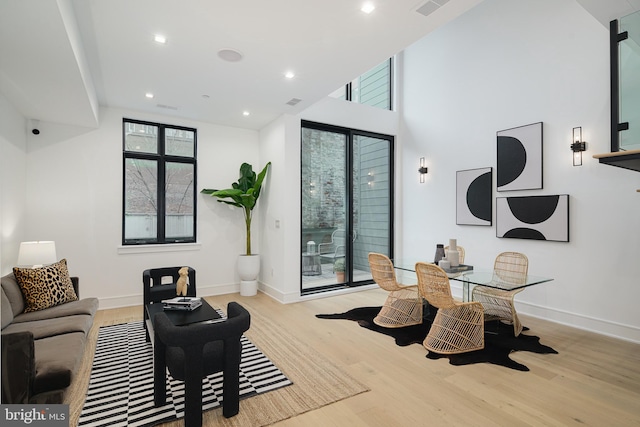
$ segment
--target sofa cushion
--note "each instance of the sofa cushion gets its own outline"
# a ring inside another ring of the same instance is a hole
[[[22,268],[14,267],[13,271],[21,290],[25,300],[25,307],[24,312],[31,312],[44,309],[78,299],[69,276],[66,259],[62,259],[61,261],[41,268]]]
[[[31,322],[32,321],[56,318],[74,315],[87,315],[94,316],[98,308],[99,303],[97,298],[86,298],[84,299],[70,302],[34,312],[23,313],[14,317],[13,323]]]
[[[12,311],[14,316],[19,314],[24,311],[24,298],[14,274],[13,273],[3,276],[0,280],[1,286],[5,293],[11,305]]]
[[[0,310],[1,322],[1,329],[3,329],[10,324],[13,320],[13,313],[11,305],[4,291],[4,289],[0,288],[0,292],[1,306]]]
[[[83,356],[86,339],[85,333],[76,332],[35,340],[34,344],[35,350],[35,361],[36,376],[33,384],[32,395],[36,395],[47,391],[61,389],[68,387],[71,383],[72,376],[76,371]]]
[[[1,344],[2,350],[2,402],[13,404],[25,404],[29,403],[30,395],[30,388],[35,378],[34,342],[33,335],[29,332],[12,334],[2,334]]]
[[[14,322],[2,330],[2,334],[28,331],[31,332],[36,340],[62,334],[80,332],[84,334],[88,333],[91,327],[93,318],[89,315],[74,315],[70,316],[49,319],[18,323]]]

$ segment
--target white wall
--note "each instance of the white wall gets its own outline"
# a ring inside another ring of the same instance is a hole
[[[485,2],[406,49],[404,54],[403,91],[401,95],[403,159],[402,182],[403,212],[401,218],[404,240],[399,249],[406,256],[433,257],[436,243],[445,243],[453,237],[466,249],[466,263],[490,267],[499,251],[514,250],[528,254],[530,274],[554,277],[555,281],[526,289],[517,296],[517,309],[521,312],[640,342],[640,319],[635,305],[640,298],[638,263],[640,255],[640,196],[635,191],[640,185],[640,173],[598,164],[592,155],[609,151],[609,64],[608,31],[573,0],[493,0]],[[494,197],[570,194],[570,243],[496,238],[494,199],[494,222],[492,227],[455,225],[455,171],[489,166],[494,168]],[[543,121],[544,189],[501,193],[495,191],[496,131]],[[574,126],[582,126],[584,139],[589,142],[582,167],[573,167],[569,147]],[[418,183],[418,158],[426,156],[429,172],[426,184]]]
[[[26,151],[27,145],[26,136],[27,120],[6,100],[5,96],[0,95],[0,228],[1,232],[0,239],[0,275],[4,275],[10,272],[17,260],[19,245],[24,239],[26,224],[26,201],[25,197],[26,187]]]
[[[198,294],[207,295],[239,291],[239,281],[234,268],[237,256],[244,251],[244,222],[242,212],[205,195],[198,195],[198,245],[171,245],[139,252],[136,248],[121,248],[122,172],[122,121],[123,117],[198,128],[198,175],[197,188],[227,188],[237,179],[240,164],[245,161],[255,166],[259,165],[258,132],[116,109],[102,109],[99,129],[81,129],[42,123],[40,136],[29,138],[27,158],[27,240],[55,240],[59,258],[67,258],[71,275],[80,276],[82,297],[95,296],[99,298],[101,308],[105,308],[142,303],[142,270],[155,267],[189,265],[196,269]],[[253,244],[260,248],[260,235],[253,235]],[[260,227],[260,217],[254,219],[255,230]]]
[[[266,127],[260,132],[260,155],[263,163],[272,160],[272,168],[261,204],[259,212],[263,218],[261,257],[262,264],[261,290],[281,302],[298,301],[300,296],[299,249],[300,223],[300,122],[298,118],[288,115],[283,115]]]
[[[331,97],[327,97],[311,106],[305,110],[299,115],[301,119],[311,121],[338,126],[390,135],[397,135],[399,127],[399,114],[395,111],[386,110],[379,108],[352,102],[347,102]],[[301,135],[297,135],[299,141]]]

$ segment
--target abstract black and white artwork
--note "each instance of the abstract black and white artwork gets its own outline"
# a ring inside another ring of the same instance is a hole
[[[456,224],[461,225],[483,225],[492,226],[492,167],[476,169],[457,171],[456,176]]]
[[[505,197],[496,199],[496,237],[542,240],[569,242],[569,195],[550,195],[547,196]]]
[[[497,192],[505,191],[535,189],[543,189],[542,170],[542,122],[540,122],[497,132]]]

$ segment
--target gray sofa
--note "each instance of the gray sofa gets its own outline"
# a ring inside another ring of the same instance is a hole
[[[37,311],[24,312],[25,302],[20,288],[13,273],[1,277],[1,297],[2,391],[2,404],[54,404],[63,402],[65,392],[72,382],[82,359],[88,334],[98,307],[98,300],[94,298],[80,299]],[[73,286],[79,299],[78,278],[72,277]]]

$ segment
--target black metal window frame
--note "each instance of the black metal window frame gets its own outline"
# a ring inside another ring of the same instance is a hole
[[[301,120],[301,142],[303,129],[310,129],[341,134],[346,137],[346,148],[347,169],[352,171],[354,137],[359,136],[370,137],[388,141],[390,150],[389,173],[390,180],[389,199],[389,257],[394,259],[395,219],[395,209],[393,201],[395,200],[395,136],[351,128],[310,121]],[[351,266],[347,281],[343,284],[333,284],[312,288],[303,288],[302,279],[300,283],[300,291],[302,296],[339,289],[343,289],[375,283],[372,279],[357,282],[353,282],[353,266]],[[353,222],[350,217],[353,212],[353,193],[349,189],[345,207],[347,212],[346,219],[347,226],[346,230],[347,236],[353,236]],[[353,247],[351,238],[346,238],[346,259],[353,259]],[[353,189],[353,177],[352,173],[346,173],[346,188]],[[302,209],[300,209],[300,225],[302,225]],[[300,271],[302,271],[302,260],[300,260]],[[302,246],[302,236],[300,236],[300,246]],[[302,164],[302,149],[300,152]]]
[[[394,103],[393,104],[394,98],[394,87],[393,83],[394,79],[394,65],[393,58],[389,58],[387,61],[389,62],[389,110],[392,111]],[[353,80],[345,85],[345,100],[348,101],[353,102]]]
[[[196,243],[197,237],[197,129],[193,128],[139,120],[123,118],[122,134],[123,148],[122,219],[122,246],[160,244]],[[156,160],[158,169],[157,174],[157,230],[155,239],[138,238],[134,239],[126,239],[125,219],[126,215],[126,163],[127,159]],[[165,229],[166,207],[165,203],[166,195],[165,191],[166,167],[167,163],[193,164],[193,237],[165,238]],[[158,131],[157,140],[158,148],[157,153],[149,153],[130,151],[126,151],[126,123],[145,125],[157,127]],[[193,132],[194,138],[193,157],[177,156],[165,154],[165,129],[173,129]]]
[[[619,43],[628,38],[628,32],[619,33],[619,24],[617,19],[610,21],[610,91],[611,101],[610,105],[611,111],[611,118],[610,122],[611,130],[611,152],[616,152],[620,151],[620,132],[629,129],[629,122],[624,122],[620,123],[620,112],[619,67]]]

